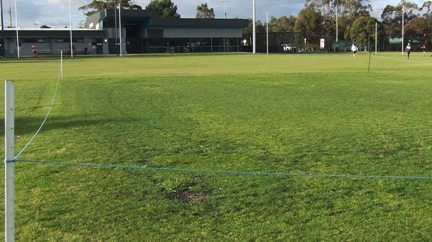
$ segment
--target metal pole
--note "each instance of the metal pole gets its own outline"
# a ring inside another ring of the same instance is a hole
[[[253,54],[257,53],[256,52],[256,0],[253,0]]]
[[[402,52],[401,50],[402,54],[403,56],[404,54],[404,22],[405,8],[403,4],[402,9]]]
[[[336,44],[338,41],[338,1],[336,1]]]
[[[115,53],[116,55],[120,54],[118,52],[118,34],[117,17],[117,13],[116,8],[117,4],[115,0],[114,1],[114,9],[113,7],[115,15],[114,18],[115,16],[115,22],[114,26],[115,32]]]
[[[14,154],[14,81],[10,80],[6,80],[5,83],[5,150],[5,199],[4,197],[5,205],[5,242],[14,242],[14,159],[15,161]]]
[[[240,44],[239,39],[238,37],[237,39],[237,43],[236,41],[237,45],[237,52],[240,52],[240,47],[239,42]]]
[[[227,11],[226,2],[227,4],[228,0],[222,0],[222,2],[224,5],[224,16],[225,20],[227,16]]]
[[[377,55],[378,40],[378,32],[377,34],[378,29],[378,25],[376,22],[375,27],[375,55]]]
[[[368,73],[370,73],[371,57],[372,53],[373,52],[369,51],[369,58],[368,69]]]
[[[120,46],[119,47],[120,51],[120,55],[121,57],[123,52],[122,43],[122,28],[121,13],[121,4],[120,2],[118,6],[119,10],[119,42]]]
[[[15,14],[16,30],[16,37],[17,53],[17,58],[20,59],[20,53],[19,38],[18,27],[18,23],[17,6],[17,0],[15,0]]]
[[[12,28],[12,0],[9,0],[9,4],[10,2],[9,6],[9,10],[8,13],[9,11],[9,16],[10,26],[8,27]]]
[[[60,67],[60,72],[61,80],[65,79],[64,78],[64,74],[63,63],[63,52],[61,49],[60,54],[61,54]]]
[[[268,24],[269,19],[268,12],[266,12],[266,47],[267,55],[269,55],[269,22]]]
[[[0,0],[0,5],[1,23],[1,29],[2,27],[1,36],[2,39],[1,44],[1,51],[0,55],[3,55],[1,56],[6,57],[5,50],[5,43],[4,26],[4,19],[3,4],[3,0]]]
[[[74,56],[73,40],[72,25],[71,8],[71,0],[69,0],[69,17],[70,33],[70,51],[71,49],[70,53],[72,59]]]

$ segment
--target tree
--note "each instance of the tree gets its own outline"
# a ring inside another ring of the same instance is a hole
[[[426,14],[430,14],[432,2],[430,1],[426,1],[422,4],[422,8],[421,6],[420,11],[424,10],[422,9],[425,8],[426,8],[427,12],[426,10]]]
[[[142,9],[142,7],[136,4],[131,0],[94,0],[90,3],[79,7],[79,10],[83,10],[85,15],[89,16],[93,14],[102,10],[109,9],[115,9],[115,5],[120,5],[122,9]]]
[[[402,0],[399,4],[395,6],[389,5],[386,6],[383,11],[381,15],[381,18],[385,21],[397,21],[401,24],[402,16],[402,9],[404,9],[404,13],[405,21],[407,22],[413,18],[417,17],[419,13],[419,9],[417,5],[417,4],[407,1]]]
[[[245,27],[242,32],[246,35],[251,35],[253,32],[253,21],[252,19],[248,19],[249,21],[248,26]],[[265,24],[258,20],[256,23],[256,33],[264,33],[266,32],[266,28]]]
[[[426,46],[430,45],[429,44],[430,38],[430,33],[432,29],[432,23],[431,25],[432,15],[431,11],[432,7],[432,1],[425,1],[420,9],[420,11],[424,11],[422,10],[426,9],[426,13],[423,14],[423,16],[426,20],[427,25],[428,33],[424,33],[421,39],[422,39],[422,43]]]
[[[428,28],[429,27],[431,26],[431,20],[432,16],[431,13],[432,1],[425,1],[422,6],[422,7],[418,10],[423,11],[423,9],[426,9],[426,13],[422,15],[427,19]]]
[[[359,46],[367,46],[370,40],[374,35],[375,31],[375,24],[377,21],[376,19],[368,16],[361,16],[356,19],[351,27],[350,32],[351,37],[352,41],[358,45]]]
[[[387,5],[383,10],[381,17],[383,25],[384,31],[387,37],[392,38],[396,37],[401,35],[401,19],[402,21],[401,9],[397,9],[396,7],[391,5]]]
[[[335,33],[336,17],[337,15],[338,21],[338,28],[339,36],[343,36],[347,40],[350,36],[350,29],[355,19],[360,16],[370,16],[370,11],[372,11],[372,6],[369,4],[370,0],[307,0],[306,4],[314,7],[316,11],[320,12],[323,18],[323,29],[328,32],[324,33],[326,38],[334,38],[334,34],[332,35],[329,33]]]
[[[412,39],[416,39],[420,40],[430,32],[430,28],[428,25],[428,20],[422,17],[417,17],[412,19],[406,24],[405,29],[405,33],[408,38]]]
[[[411,19],[416,18],[419,14],[419,10],[417,5],[408,1],[402,0],[397,6],[387,5],[382,12],[381,17],[383,21],[384,27],[385,32],[387,36],[392,38],[401,36],[402,16],[402,9],[404,9],[404,24],[408,23]]]
[[[197,9],[196,18],[203,19],[213,19],[215,18],[214,9],[212,8],[209,9],[207,3],[202,3],[202,4],[197,6]]]
[[[370,16],[370,12],[372,9],[371,5],[370,5],[368,0],[352,0],[348,1],[345,1],[345,3],[340,23],[341,29],[343,29],[344,37],[345,39],[349,39],[351,38],[350,33],[351,35],[351,28],[354,22],[358,17],[362,16],[366,16],[366,17]]]
[[[372,9],[371,5],[369,4],[370,0],[306,0],[306,5],[311,5],[323,15],[328,15],[335,18],[336,12],[336,8],[339,17],[347,17],[351,18],[359,16],[369,16]]]
[[[309,42],[318,44],[318,40],[320,39],[321,35],[321,31],[322,17],[320,13],[316,11],[314,7],[310,5],[304,8],[300,11],[296,21],[295,26],[296,30],[302,33],[302,34]]]
[[[296,17],[292,16],[283,16],[279,18],[274,17],[272,16],[269,22],[269,27],[270,31],[275,32],[293,32],[295,31],[295,27]]]
[[[160,17],[177,17],[179,18],[180,16],[177,12],[177,6],[170,0],[152,0],[146,7],[145,9],[148,10],[152,10],[158,13]]]
[[[345,0],[345,2],[343,14],[349,18],[354,18],[360,16],[370,16],[370,11],[372,11],[372,7],[369,3],[369,0]]]

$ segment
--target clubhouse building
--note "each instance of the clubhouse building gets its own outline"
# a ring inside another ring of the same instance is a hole
[[[112,9],[98,12],[87,17],[84,29],[72,29],[72,45],[75,54],[119,54],[121,50],[124,54],[147,53],[186,52],[232,52],[241,51],[242,39],[242,29],[248,25],[248,19],[206,19],[184,18],[161,18],[155,12],[148,10],[129,10],[123,9],[120,14]],[[32,56],[32,44],[36,45],[39,55],[57,55],[61,51],[70,52],[70,29],[40,28],[42,29],[18,29],[20,56]],[[6,28],[3,34],[5,38],[5,56],[17,56],[16,35],[16,29]]]

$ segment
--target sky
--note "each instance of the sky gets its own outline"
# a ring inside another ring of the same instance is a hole
[[[18,13],[18,26],[24,28],[35,28],[44,25],[59,28],[63,28],[69,25],[69,0],[8,0],[3,0],[4,10],[4,18],[5,26],[10,26],[10,17],[12,17],[12,25],[15,26],[14,6],[16,1]],[[182,18],[194,18],[196,13],[196,7],[202,3],[207,2],[209,7],[214,9],[216,18],[224,18],[225,4],[226,8],[227,18],[252,18],[252,0],[171,0],[178,8],[178,12]],[[257,8],[257,20],[266,21],[266,11],[271,16],[279,17],[292,15],[296,16],[300,10],[304,7],[305,0],[256,0]],[[78,11],[78,7],[91,2],[91,0],[71,0],[72,26],[77,27],[85,21],[85,17],[82,11]],[[380,15],[382,8],[389,4],[397,4],[400,0],[369,0],[374,10],[372,15],[376,17]],[[145,8],[151,0],[135,0],[135,3]],[[417,4],[421,4],[422,0],[414,0]],[[9,14],[10,7],[12,4],[12,15]]]

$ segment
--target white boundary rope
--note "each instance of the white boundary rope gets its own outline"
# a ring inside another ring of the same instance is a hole
[[[60,84],[60,80],[63,80],[63,60],[61,55],[61,62],[60,71],[58,75],[56,87],[47,113],[44,118],[41,124],[37,130],[27,143],[21,148],[15,157],[15,159],[19,159],[18,158],[27,148],[33,141],[42,129],[48,118],[52,110],[57,94]]]

